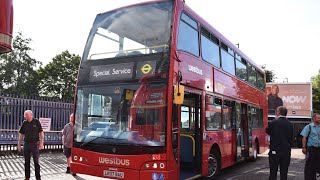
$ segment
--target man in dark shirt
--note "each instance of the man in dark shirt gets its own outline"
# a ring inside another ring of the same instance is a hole
[[[276,113],[277,119],[273,120],[266,129],[266,133],[270,135],[270,143],[269,158],[270,174],[269,179],[272,180],[276,180],[277,178],[277,174],[279,164],[280,166],[280,179],[282,180],[286,180],[287,178],[288,169],[290,162],[291,154],[291,150],[293,134],[293,125],[288,121],[286,117],[287,113],[287,109],[285,107],[281,106],[279,108],[278,106]]]
[[[273,85],[271,88],[271,91],[269,95],[268,96],[268,104],[269,114],[274,114],[274,113],[277,108],[277,107],[282,106],[283,106],[283,102],[281,98],[278,95],[279,91],[279,87],[277,85]]]
[[[21,152],[21,143],[23,138],[24,140],[24,152],[25,166],[24,164],[25,170],[25,179],[28,180],[30,179],[30,164],[31,154],[32,154],[34,162],[35,171],[35,175],[37,180],[40,180],[40,175],[39,154],[39,149],[43,149],[44,135],[44,133],[40,123],[38,119],[33,118],[33,114],[31,110],[28,110],[24,112],[24,117],[25,119],[19,131],[18,147],[18,151]]]

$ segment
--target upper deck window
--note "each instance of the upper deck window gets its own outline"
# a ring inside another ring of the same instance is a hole
[[[199,46],[197,22],[192,19],[188,16],[182,13],[179,27],[178,38],[178,47],[177,45],[178,50],[180,50],[188,52],[196,56],[199,56]]]
[[[238,59],[237,55],[236,58],[237,56],[236,61],[236,76],[241,79],[245,81],[247,81],[248,76],[247,71],[247,64],[245,60],[243,59],[239,60],[241,59]]]
[[[181,19],[182,20],[191,26],[195,29],[198,29],[197,24],[198,23],[187,15],[183,13],[182,12]]]
[[[235,65],[234,54],[231,54],[227,52],[231,52],[230,48],[229,48],[223,43],[221,43],[221,56],[222,66],[223,70],[233,75],[235,75]]]
[[[258,88],[264,91],[265,89],[265,85],[264,78],[265,80],[263,73],[259,72],[257,74],[257,84]]]
[[[216,42],[217,38],[216,39],[213,35],[203,28],[201,28],[202,33],[201,38],[202,56],[203,59],[208,62],[216,66],[217,67],[221,67],[220,63],[219,46]],[[218,42],[219,44],[219,41]]]
[[[83,59],[98,59],[111,58],[123,56],[130,56],[155,53],[167,51],[169,46],[171,28],[172,10],[173,2],[155,2],[157,3],[152,3],[133,6],[120,9],[102,14],[97,15],[88,39],[84,52]]]
[[[253,66],[249,65],[248,69],[249,79],[249,83],[250,83],[255,86],[257,85],[257,80],[256,73],[257,75],[256,70]]]

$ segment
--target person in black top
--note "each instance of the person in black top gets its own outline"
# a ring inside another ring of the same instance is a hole
[[[266,129],[266,133],[270,135],[269,165],[270,169],[270,173],[269,180],[277,180],[277,175],[278,167],[280,164],[280,180],[286,180],[287,178],[288,169],[290,162],[291,154],[291,150],[293,135],[293,126],[290,121],[286,117],[287,113],[287,109],[282,106],[277,108],[276,115],[277,119],[273,120]]]
[[[39,154],[39,150],[43,149],[44,137],[44,133],[41,125],[39,120],[34,118],[33,119],[33,114],[31,110],[26,110],[24,113],[24,117],[25,119],[19,131],[18,146],[18,151],[21,152],[21,143],[23,138],[24,140],[24,149],[23,147],[24,152],[25,166],[24,164],[25,170],[25,180],[29,180],[30,176],[30,164],[31,154],[32,154],[34,162],[35,172],[36,179],[39,180],[41,179],[40,175]]]
[[[269,114],[274,114],[274,113],[277,108],[277,107],[282,106],[283,106],[283,101],[278,95],[279,91],[279,87],[277,85],[273,85],[271,88],[271,91],[269,95],[268,96],[268,104]]]

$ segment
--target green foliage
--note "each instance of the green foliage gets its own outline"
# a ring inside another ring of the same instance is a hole
[[[236,76],[243,80],[247,80],[247,78],[248,74],[247,69],[240,68],[242,69],[238,68],[240,69],[237,68],[236,72]]]
[[[266,65],[262,65],[261,68],[265,71],[266,77],[266,81],[267,83],[272,82],[274,82],[275,78],[276,80],[276,76],[273,71],[274,70],[270,70],[266,69]]]
[[[18,94],[22,96],[27,96],[38,95],[38,82],[37,78],[38,78],[35,68],[39,65],[41,65],[41,63],[30,56],[30,53],[32,50],[29,45],[32,39],[23,37],[22,32],[18,32],[17,36],[13,40],[13,48],[12,52],[5,54],[0,55],[0,91],[4,93],[13,94]]]
[[[319,101],[320,97],[320,92],[319,88],[313,88],[313,111],[319,113],[320,113],[320,99]]]
[[[67,51],[62,52],[62,53],[55,56],[50,63],[45,66],[46,67],[38,69],[38,74],[40,78],[40,94],[45,96],[54,97],[65,99],[73,100],[75,87],[76,83],[78,68],[80,63],[80,59],[81,59],[79,55],[71,54]]]
[[[313,111],[319,113],[320,113],[320,69],[317,75],[312,77],[311,79],[312,83],[312,87],[313,103]]]

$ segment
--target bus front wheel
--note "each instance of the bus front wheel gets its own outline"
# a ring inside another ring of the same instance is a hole
[[[209,155],[208,160],[208,177],[207,175],[206,179],[215,179],[218,174],[220,171],[221,164],[220,160],[220,156],[218,152],[214,151]]]

